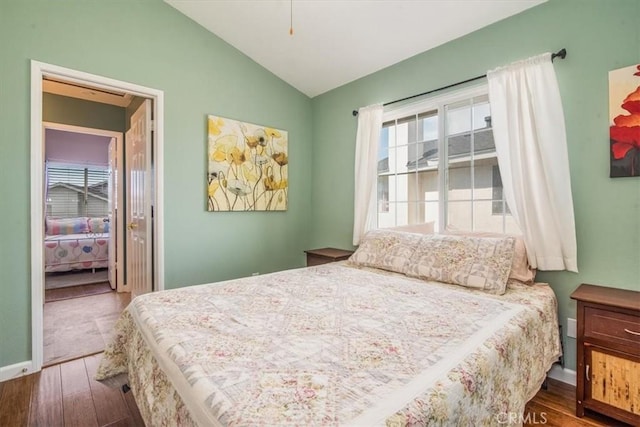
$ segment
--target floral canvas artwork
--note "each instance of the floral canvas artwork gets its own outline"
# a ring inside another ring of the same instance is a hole
[[[288,203],[288,131],[238,121],[216,116],[208,115],[208,154],[207,199],[208,211],[286,211]]]
[[[640,176],[640,65],[634,65],[609,72],[610,116],[610,177],[621,177]]]

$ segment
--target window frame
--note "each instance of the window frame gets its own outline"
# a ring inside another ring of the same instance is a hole
[[[437,143],[438,153],[437,178],[438,206],[438,219],[436,232],[444,232],[448,224],[449,202],[449,167],[451,162],[449,158],[447,138],[446,130],[447,122],[446,117],[447,107],[466,101],[470,103],[476,97],[488,96],[488,84],[484,84],[470,86],[462,89],[430,97],[417,102],[390,109],[384,111],[382,122],[384,123],[422,114],[432,111],[436,111],[439,118]],[[503,193],[502,204],[506,212],[495,214],[492,209],[492,214],[502,216],[502,233],[507,233],[506,217],[511,215],[506,206]],[[474,171],[473,166],[477,160],[481,160],[483,157],[475,158],[471,152],[470,157],[471,178],[470,187],[474,187]],[[473,205],[475,201],[486,201],[482,199],[476,200],[472,193],[472,209],[471,218],[473,231],[485,231],[475,229]],[[376,210],[376,223],[379,227],[380,212]],[[390,175],[377,171],[376,183],[381,175]],[[380,203],[376,194],[376,207]],[[474,133],[472,122],[470,134]],[[399,202],[389,200],[389,202],[397,204]],[[417,167],[415,173],[420,173]],[[490,200],[493,206],[494,201]],[[396,172],[396,176],[401,175]]]

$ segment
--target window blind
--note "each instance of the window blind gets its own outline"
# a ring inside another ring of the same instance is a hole
[[[108,215],[108,187],[109,171],[105,169],[100,169],[93,167],[85,167],[58,165],[47,165],[46,172],[46,190],[46,210],[48,217],[65,218],[82,216],[95,217],[103,217]]]

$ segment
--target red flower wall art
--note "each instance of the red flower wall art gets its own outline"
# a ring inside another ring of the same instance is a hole
[[[640,176],[640,64],[608,72],[609,73],[610,111],[610,177],[621,177]]]

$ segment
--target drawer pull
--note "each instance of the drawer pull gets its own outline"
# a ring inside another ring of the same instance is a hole
[[[635,336],[640,336],[640,332],[633,331],[625,328],[624,331],[630,334],[637,335]]]
[[[587,363],[586,368],[586,372],[585,376],[587,381],[590,381],[589,373],[590,367]]]

